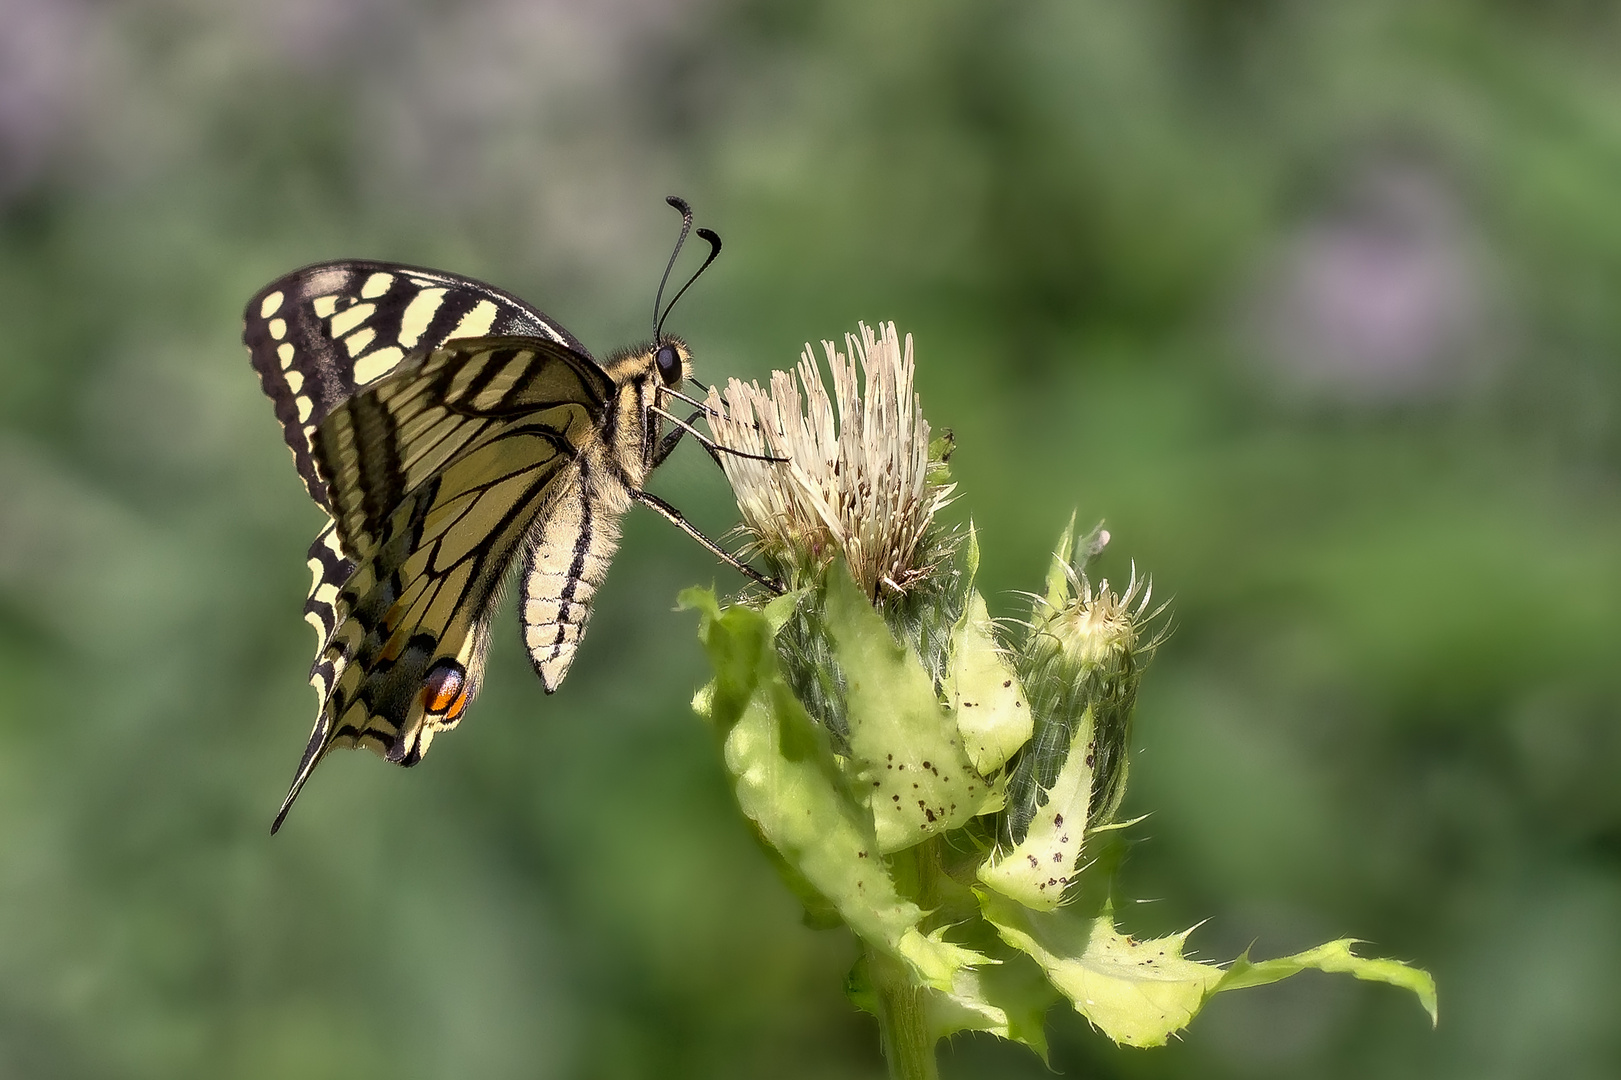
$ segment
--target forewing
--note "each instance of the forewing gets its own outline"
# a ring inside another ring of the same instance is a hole
[[[304,267],[270,283],[250,300],[244,313],[244,340],[311,497],[325,508],[329,497],[317,473],[312,452],[312,437],[329,413],[360,390],[390,375],[411,357],[419,357],[450,340],[497,335],[533,337],[562,347],[594,366],[585,347],[558,324],[512,295],[476,280],[432,270],[389,263],[348,260]]]

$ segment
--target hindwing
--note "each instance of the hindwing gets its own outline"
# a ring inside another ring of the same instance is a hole
[[[333,523],[310,550],[316,583],[305,609],[322,639],[311,678],[322,698],[321,711],[282,814],[325,752],[338,745],[369,745],[400,765],[418,762],[434,734],[455,726],[481,681],[491,615],[503,576],[530,532],[579,482],[578,457],[594,440],[613,385],[591,361],[546,338],[489,337],[450,342],[333,407],[309,441],[316,474],[328,494]],[[435,711],[425,689],[433,670],[456,670],[463,690],[451,711]]]

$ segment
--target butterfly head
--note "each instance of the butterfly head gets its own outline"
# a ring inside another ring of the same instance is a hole
[[[682,382],[691,377],[691,356],[684,343],[675,338],[667,338],[657,343],[654,355],[655,366],[660,380],[664,387],[672,389],[678,387]]]

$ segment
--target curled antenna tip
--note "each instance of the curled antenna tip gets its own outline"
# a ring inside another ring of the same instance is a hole
[[[654,340],[658,340],[662,322],[661,309],[663,292],[677,258],[692,225],[693,215],[689,204],[677,195],[666,196],[666,202],[681,213],[683,220],[681,229],[662,277],[656,294],[653,315]]]
[[[698,269],[679,290],[660,314],[657,307],[658,302],[656,298],[654,334],[655,341],[662,339],[662,327],[664,320],[682,296],[715,259],[721,251],[721,240],[715,232],[706,228],[698,228],[695,234],[710,245],[710,252]],[[682,236],[684,240],[688,226],[692,223],[690,209],[685,209]],[[672,253],[671,262],[665,273],[666,281],[680,247],[679,241],[676,250]],[[659,296],[662,297],[664,283],[661,282]],[[676,197],[671,197],[674,206]]]

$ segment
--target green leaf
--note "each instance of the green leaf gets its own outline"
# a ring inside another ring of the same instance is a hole
[[[1215,992],[1268,984],[1285,978],[1307,968],[1336,973],[1348,973],[1359,979],[1386,983],[1409,990],[1415,994],[1435,1025],[1438,1021],[1437,991],[1433,977],[1423,970],[1389,959],[1356,957],[1351,951],[1356,939],[1340,939],[1291,956],[1258,962],[1249,961],[1247,952],[1229,965]]]
[[[1049,610],[1056,611],[1063,608],[1071,595],[1071,585],[1069,577],[1069,569],[1076,513],[1073,512],[1053,552],[1046,578],[1046,592],[1045,597]]]
[[[965,750],[977,772],[986,776],[994,774],[1033,734],[1032,712],[1016,674],[993,636],[993,626],[984,599],[977,590],[971,590],[963,614],[952,634],[950,660],[943,691],[955,712],[957,725]]]
[[[811,917],[825,917],[825,908],[813,901],[823,898],[860,937],[904,963],[920,984],[948,991],[957,972],[986,958],[944,939],[943,931],[922,931],[923,909],[900,895],[877,848],[869,813],[850,793],[824,728],[813,722],[782,679],[771,643],[771,626],[765,614],[739,605],[721,611],[711,591],[694,589],[682,593],[681,606],[701,612],[700,634],[717,675],[708,698],[709,719],[724,736],[724,757],[740,807],[781,861],[789,886],[805,899]]]
[[[994,892],[978,890],[983,913],[1006,942],[1030,956],[1078,1011],[1118,1044],[1158,1047],[1189,1023],[1213,993],[1276,981],[1306,968],[1350,973],[1359,978],[1388,982],[1412,990],[1435,1019],[1434,981],[1424,972],[1390,960],[1368,960],[1351,955],[1349,940],[1338,941],[1288,957],[1256,964],[1242,958],[1227,969],[1186,959],[1181,952],[1189,932],[1141,942],[1118,933],[1109,910],[1090,918],[1069,908],[1050,913],[1033,912]]]
[[[924,999],[925,1018],[936,1040],[966,1030],[985,1031],[1030,1047],[1046,1062],[1048,1054],[1045,1033],[1045,1015],[1061,997],[1045,978],[1041,969],[1027,957],[1014,954],[1001,963],[958,971],[949,991],[929,990]]]
[[[1056,910],[1081,858],[1091,796],[1093,769],[1090,759],[1094,709],[1088,705],[1070,742],[1067,757],[1052,787],[1046,793],[1046,800],[1030,819],[1024,839],[1010,851],[982,865],[977,872],[979,880],[1026,907],[1042,911]]]
[[[773,635],[780,631],[792,615],[802,598],[810,592],[810,588],[800,588],[775,597],[764,605],[762,612]]]
[[[982,596],[972,588],[981,557],[975,529],[971,521],[963,562],[963,588],[969,597],[952,632],[942,694],[954,712],[964,748],[977,772],[986,777],[993,776],[1030,737],[1033,730],[1032,714],[1016,672],[995,639],[994,626]]]
[[[991,948],[1005,955],[994,957],[995,963],[957,971],[949,990],[926,988],[921,991],[921,1009],[929,1037],[936,1041],[962,1031],[985,1031],[1028,1046],[1046,1062],[1048,1053],[1045,1031],[1045,1015],[1061,998],[1033,960],[992,939]],[[846,981],[846,994],[857,1007],[876,1016],[880,1007],[871,963],[865,955],[857,960]]]
[[[846,679],[850,745],[857,768],[857,781],[875,820],[878,849],[885,854],[913,846],[930,836],[964,824],[978,812],[990,789],[968,759],[954,719],[938,702],[932,680],[913,651],[898,642],[841,565],[829,571],[825,615],[837,659]]]
[[[682,591],[678,597],[677,610],[698,610],[701,617],[699,636],[705,646],[716,676],[694,699],[695,710],[725,731],[738,719],[753,694],[768,661],[775,667],[771,627],[762,617],[738,617],[739,607],[722,614],[714,590],[695,587]]]

